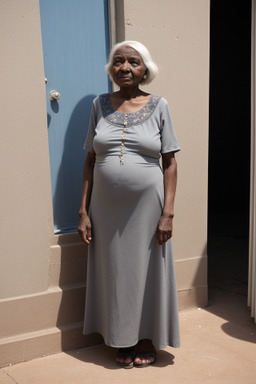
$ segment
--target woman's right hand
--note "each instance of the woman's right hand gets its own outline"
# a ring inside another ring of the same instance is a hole
[[[88,216],[86,212],[79,212],[80,219],[80,223],[78,227],[78,231],[83,242],[89,245],[92,239],[91,233],[92,229],[90,218]]]

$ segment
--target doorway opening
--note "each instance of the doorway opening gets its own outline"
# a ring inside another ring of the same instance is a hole
[[[209,138],[208,233],[208,253],[209,267],[208,271],[209,299],[215,288],[222,290],[229,291],[247,296],[248,272],[249,211],[250,183],[250,104],[251,60],[251,0],[230,3],[219,0],[211,0],[210,37],[210,107]]]

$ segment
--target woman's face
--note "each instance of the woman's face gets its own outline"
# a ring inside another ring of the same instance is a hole
[[[120,88],[129,87],[135,87],[139,85],[146,71],[146,68],[142,59],[139,53],[134,49],[128,46],[123,46],[116,50],[113,58],[112,71],[112,76],[114,81]]]

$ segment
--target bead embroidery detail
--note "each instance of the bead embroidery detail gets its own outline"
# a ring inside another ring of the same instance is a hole
[[[121,165],[124,165],[123,154],[124,142],[125,138],[125,134],[127,125],[127,120],[128,116],[126,113],[124,116],[125,119],[123,125],[124,127],[123,128],[122,139],[121,144],[120,161]]]
[[[151,95],[151,96],[147,104],[137,112],[129,113],[127,115],[127,126],[137,125],[141,124],[150,117],[153,113],[158,103],[162,96],[155,95]],[[103,116],[107,121],[114,125],[119,126],[123,126],[124,122],[124,117],[125,113],[114,110],[112,106],[109,94],[101,94],[100,97],[100,103]]]

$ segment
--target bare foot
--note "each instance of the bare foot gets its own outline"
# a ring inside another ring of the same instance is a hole
[[[144,367],[148,366],[152,364],[156,361],[156,350],[151,340],[147,339],[144,339],[139,341],[136,347],[136,352],[134,361],[134,365],[137,367]]]
[[[120,365],[124,367],[132,367],[133,365],[134,354],[135,348],[133,347],[130,347],[126,348],[119,348],[119,349],[116,356],[116,362]]]

